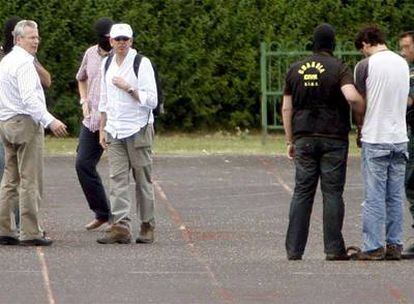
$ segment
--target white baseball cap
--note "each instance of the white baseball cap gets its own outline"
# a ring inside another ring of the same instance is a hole
[[[132,29],[130,25],[125,23],[118,23],[120,24],[116,24],[112,25],[110,32],[110,38],[114,38],[123,36],[124,37],[132,38],[133,37],[133,33]]]

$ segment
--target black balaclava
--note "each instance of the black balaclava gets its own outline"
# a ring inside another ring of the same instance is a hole
[[[12,33],[16,24],[23,19],[19,18],[21,17],[14,16],[12,17],[11,17],[5,22],[3,30],[3,35],[4,39],[3,44],[3,50],[5,54],[9,53],[12,49],[14,45],[14,38]]]
[[[95,31],[97,36],[98,42],[99,47],[108,52],[111,50],[111,46],[109,40],[109,36],[110,30],[114,22],[110,19],[105,17],[97,20],[94,26]]]
[[[332,54],[335,48],[335,32],[334,28],[330,25],[326,23],[325,23],[316,27],[314,31],[313,38],[313,51],[316,52],[322,51],[326,51]]]

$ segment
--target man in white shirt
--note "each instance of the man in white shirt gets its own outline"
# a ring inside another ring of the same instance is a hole
[[[362,230],[363,246],[362,251],[354,256],[357,260],[397,260],[401,259],[403,227],[404,179],[407,156],[407,131],[405,119],[409,89],[409,67],[402,57],[388,49],[385,43],[384,34],[376,27],[366,27],[359,32],[355,41],[355,45],[367,58],[359,62],[355,69],[355,83],[359,91],[366,99],[366,111],[361,133],[362,151],[362,171],[365,190],[362,208]]]
[[[153,123],[154,119],[152,111],[157,105],[157,91],[154,73],[150,60],[146,57],[142,57],[137,73],[134,72],[134,61],[137,55],[137,51],[131,48],[133,33],[131,27],[127,24],[113,24],[110,33],[110,41],[114,54],[103,61],[101,69],[102,76],[99,109],[101,116],[100,142],[104,149],[108,148],[110,171],[110,200],[112,219],[112,229],[104,237],[97,240],[99,243],[106,244],[120,243],[121,244],[130,243],[132,237],[130,220],[131,201],[129,190],[129,175],[131,168],[136,184],[135,190],[137,207],[140,213],[141,227],[140,233],[136,241],[138,243],[152,243],[154,239],[154,192],[151,178],[152,170],[152,147],[154,134]]]
[[[53,244],[51,240],[45,237],[39,223],[38,211],[42,198],[42,190],[43,144],[44,128],[49,127],[56,136],[67,136],[66,126],[47,111],[44,94],[39,76],[33,63],[39,44],[39,38],[37,25],[34,21],[22,20],[16,24],[14,31],[15,46],[11,52],[4,57],[0,63],[0,135],[4,144],[6,153],[6,166],[0,190],[0,245],[7,245],[46,246]],[[19,205],[21,221],[19,239],[17,239],[17,233],[13,228],[11,214],[13,207]]]

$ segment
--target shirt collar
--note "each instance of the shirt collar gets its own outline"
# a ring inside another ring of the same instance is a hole
[[[13,51],[15,51],[25,56],[25,57],[32,58],[30,59],[34,60],[34,56],[21,47],[17,45],[16,44],[13,48]]]

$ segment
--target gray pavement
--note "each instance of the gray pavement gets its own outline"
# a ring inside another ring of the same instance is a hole
[[[102,232],[86,232],[83,227],[93,216],[88,209],[75,174],[73,157],[46,157],[45,162],[45,200],[41,210],[45,229],[56,242],[49,248],[0,247],[0,303],[308,303],[414,303],[414,261],[384,262],[325,262],[322,241],[321,201],[319,192],[315,203],[308,246],[303,261],[286,261],[284,245],[290,199],[293,186],[293,165],[284,157],[248,156],[217,156],[187,157],[157,156],[154,163],[157,204],[156,244],[150,245],[100,245],[95,242]],[[360,205],[363,193],[358,158],[350,158],[345,198],[346,202],[346,216],[344,226],[344,234],[347,245],[360,245]],[[100,164],[100,170],[108,185],[107,162],[105,158]],[[410,237],[410,219],[406,208],[406,240]],[[135,220],[135,235],[139,225]]]

